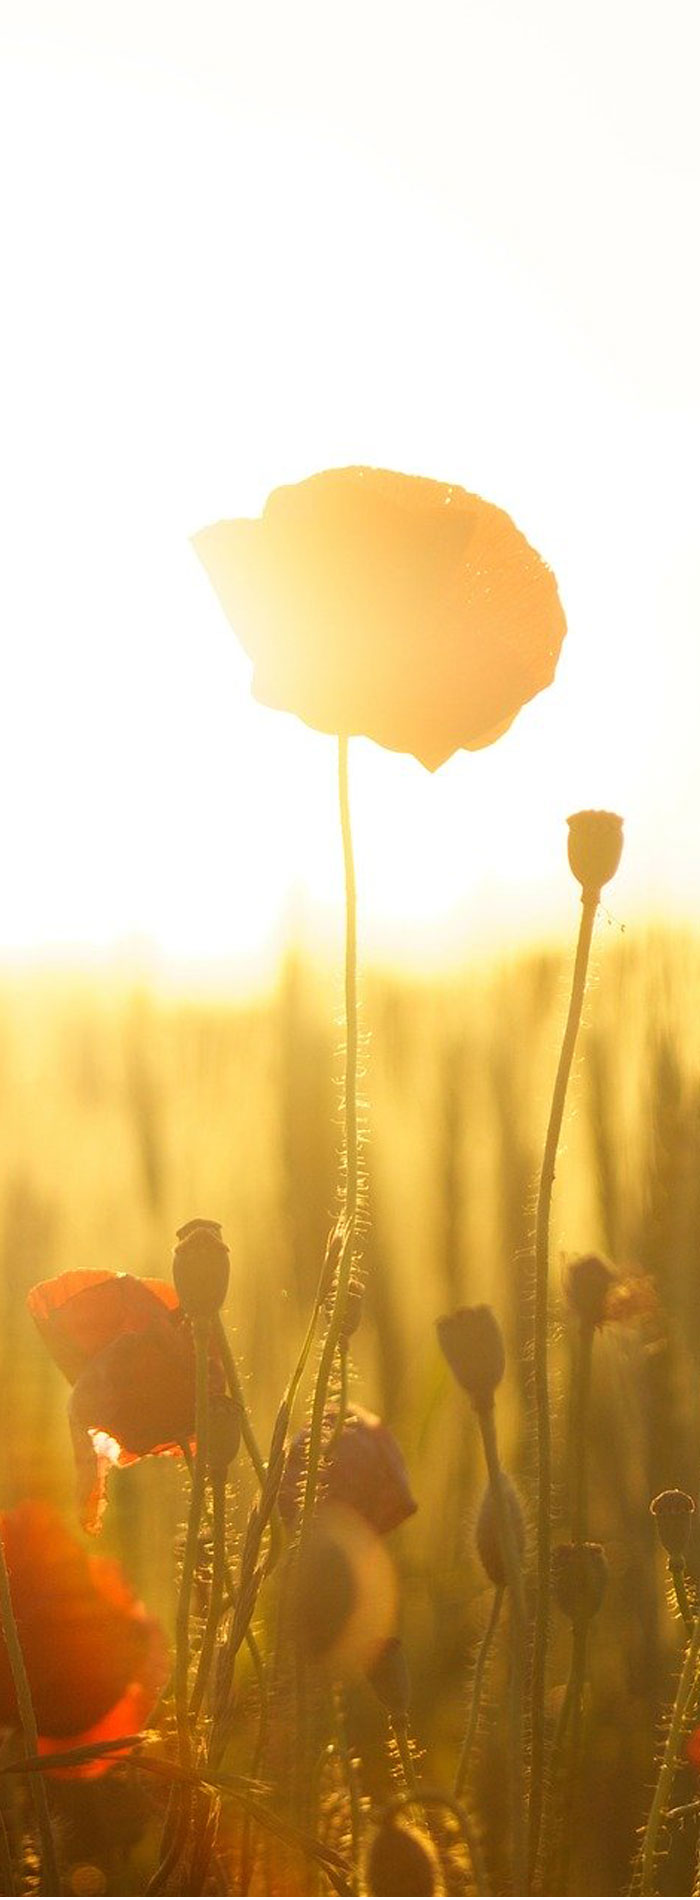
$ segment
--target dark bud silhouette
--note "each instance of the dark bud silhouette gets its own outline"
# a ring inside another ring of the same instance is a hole
[[[229,1251],[223,1240],[220,1223],[196,1218],[177,1230],[177,1244],[173,1257],[173,1279],[181,1306],[191,1320],[209,1320],[214,1319],[224,1302],[228,1288],[230,1265]]]

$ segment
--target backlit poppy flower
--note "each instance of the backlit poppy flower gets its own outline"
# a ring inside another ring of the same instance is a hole
[[[403,1456],[391,1431],[374,1414],[354,1405],[322,1468],[322,1492],[325,1503],[348,1507],[356,1512],[381,1535],[396,1528],[417,1510]],[[286,1522],[292,1525],[297,1513],[306,1464],[309,1434],[308,1427],[297,1434],[290,1447],[279,1497],[280,1510]],[[328,1428],[332,1430],[334,1415],[330,1410],[327,1419]]]
[[[566,626],[554,576],[504,511],[459,487],[375,468],[351,467],[326,471],[272,493],[260,518],[223,521],[199,531],[193,542],[239,639],[254,662],[253,690],[262,703],[296,713],[310,726],[329,733],[366,735],[392,750],[411,752],[433,771],[458,748],[479,749],[502,735],[524,704],[552,681]]]
[[[140,1732],[169,1673],[168,1653],[161,1629],[133,1597],[116,1562],[87,1555],[65,1527],[58,1513],[50,1505],[28,1501],[1,1516],[0,1521],[13,1603],[40,1736],[40,1753],[53,1754]],[[0,1724],[13,1728],[18,1722],[16,1695],[4,1636],[0,1633]],[[54,1772],[81,1777],[103,1774],[114,1759],[114,1755]]]
[[[65,1274],[31,1289],[27,1305],[53,1358],[74,1386],[68,1410],[77,1469],[79,1506],[86,1530],[97,1531],[104,1508],[106,1474],[112,1464],[127,1465],[150,1453],[175,1453],[192,1440],[195,1402],[194,1354],[191,1330],[179,1306],[174,1288],[165,1282],[135,1279],[131,1275],[91,1271]]]

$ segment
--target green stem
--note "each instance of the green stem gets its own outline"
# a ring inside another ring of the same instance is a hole
[[[211,1473],[211,1483],[213,1506],[213,1548],[211,1593],[207,1618],[194,1686],[190,1702],[190,1717],[195,1720],[202,1705],[214,1655],[218,1627],[222,1612],[227,1570],[225,1550],[226,1508],[226,1472],[218,1469]]]
[[[700,1644],[700,1616],[697,1616],[687,1649],[669,1726],[661,1765],[642,1847],[641,1893],[646,1896],[653,1893],[654,1866],[658,1835],[671,1792],[679,1750],[684,1714],[694,1688]]]
[[[582,1010],[591,941],[600,892],[584,891],[568,1015],[556,1074],[540,1180],[536,1218],[535,1265],[534,1375],[536,1408],[538,1479],[537,1525],[537,1592],[531,1685],[530,1723],[531,1735],[531,1775],[529,1821],[529,1870],[532,1877],[537,1859],[541,1822],[544,1780],[545,1690],[551,1563],[551,1437],[548,1372],[548,1298],[550,1213],[557,1155],[567,1089]]]
[[[454,1784],[454,1795],[457,1802],[461,1799],[467,1780],[472,1750],[477,1733],[485,1673],[502,1606],[505,1585],[499,1585],[495,1588],[489,1619],[479,1649],[475,1666],[469,1715]]]
[[[264,1485],[266,1472],[265,1464],[257,1442],[244,1397],[239,1374],[220,1314],[217,1315],[214,1321],[214,1341],[222,1362],[230,1394],[239,1408],[242,1438],[259,1482]]]
[[[322,1350],[313,1398],[301,1532],[303,1538],[308,1530],[315,1503],[322,1448],[322,1437],[329,1386],[344,1319],[350,1282],[357,1211],[359,1166],[358,1153],[357,1069],[358,1065],[357,948],[356,890],[348,786],[348,739],[343,735],[339,739],[339,797],[346,894],[345,975],[345,1074],[344,1097],[345,1147],[345,1187],[343,1217],[343,1238],[338,1264],[334,1305]]]
[[[196,1387],[195,1406],[195,1433],[196,1445],[186,1542],[176,1618],[175,1703],[180,1766],[187,1771],[191,1768],[192,1754],[188,1703],[189,1637],[190,1606],[198,1551],[198,1541],[205,1495],[208,1449],[208,1390],[210,1321],[193,1321]]]
[[[578,1329],[572,1410],[572,1543],[583,1544],[588,1537],[588,1502],[587,1469],[589,1430],[588,1421],[592,1364],[593,1326],[582,1320]]]
[[[526,1646],[526,1614],[522,1567],[511,1513],[503,1485],[497,1441],[494,1410],[492,1406],[478,1411],[478,1416],[495,1510],[506,1579],[510,1592],[511,1614],[511,1773],[514,1893],[525,1893],[526,1854],[525,1839],[524,1722],[524,1689]]]
[[[2,1524],[0,1519],[0,1626],[4,1634],[12,1674],[21,1726],[27,1756],[38,1757],[38,1734],[31,1691],[27,1674],[13,1607],[10,1581],[6,1562]],[[35,1809],[41,1847],[42,1892],[58,1896],[62,1891],[46,1790],[41,1772],[32,1772],[29,1778]]]
[[[407,1794],[415,1795],[417,1791],[417,1782],[414,1763],[411,1751],[407,1720],[394,1717],[391,1723],[392,1729],[396,1743]]]
[[[682,1557],[674,1559],[669,1557],[668,1567],[679,1612],[684,1623],[688,1637],[693,1633],[694,1618],[687,1592],[685,1580],[685,1565]]]
[[[552,1811],[544,1835],[546,1860],[543,1892],[566,1892],[572,1812],[576,1783],[576,1772],[580,1742],[581,1719],[585,1684],[587,1641],[589,1624],[587,1620],[574,1624],[572,1635],[572,1649],[569,1676],[553,1742],[548,1776]],[[558,1852],[561,1860],[554,1886],[550,1884]],[[567,1760],[567,1733],[570,1724],[571,1734]]]

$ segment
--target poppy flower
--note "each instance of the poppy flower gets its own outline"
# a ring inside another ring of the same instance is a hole
[[[566,626],[554,576],[504,511],[459,487],[379,469],[351,467],[326,471],[272,492],[260,518],[219,522],[196,533],[193,541],[231,624],[254,663],[253,691],[264,704],[292,712],[321,732],[368,736],[391,750],[411,753],[433,771],[459,748],[478,749],[495,741],[509,726],[522,706],[552,681]]]
[[[374,1414],[354,1405],[322,1468],[323,1503],[351,1508],[381,1536],[396,1528],[417,1510],[403,1456],[391,1431]],[[308,1451],[309,1427],[297,1433],[290,1447],[279,1497],[280,1511],[287,1525],[293,1524],[298,1510]],[[335,1415],[332,1408],[327,1415],[327,1425],[332,1432]]]
[[[68,1410],[77,1470],[79,1503],[83,1524],[87,1530],[98,1531],[105,1504],[105,1479],[111,1464],[128,1465],[148,1454],[176,1453],[191,1441],[194,1429],[195,1393],[194,1354],[191,1330],[171,1284],[152,1280],[138,1280],[131,1275],[91,1271],[65,1274],[32,1288],[27,1305],[51,1354],[74,1388]]]
[[[168,1653],[163,1633],[133,1596],[116,1562],[88,1555],[68,1531],[53,1506],[29,1500],[2,1515],[0,1521],[14,1609],[40,1737],[40,1753],[51,1754],[103,1742],[142,1730],[169,1673]],[[13,1728],[18,1722],[16,1695],[4,1636],[0,1633],[0,1724]],[[114,1759],[114,1755],[54,1772],[81,1777],[103,1774]]]

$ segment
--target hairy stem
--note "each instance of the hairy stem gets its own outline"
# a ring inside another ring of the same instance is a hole
[[[549,1608],[551,1553],[551,1437],[548,1370],[548,1299],[550,1214],[557,1154],[569,1078],[582,1009],[593,929],[600,893],[588,891],[582,895],[582,910],[568,1014],[556,1075],[544,1151],[536,1213],[535,1268],[534,1370],[537,1444],[537,1591],[530,1699],[531,1771],[528,1853],[530,1876],[534,1873],[539,1844],[544,1782],[545,1687]]]
[[[697,1616],[688,1645],[672,1712],[659,1774],[642,1846],[641,1893],[648,1896],[654,1892],[654,1867],[658,1835],[671,1792],[675,1773],[685,1712],[693,1692],[700,1649],[700,1616]]]
[[[469,1715],[454,1784],[454,1795],[457,1802],[461,1799],[467,1780],[473,1746],[477,1735],[485,1673],[502,1606],[505,1586],[499,1585],[495,1587],[489,1619],[478,1652],[474,1674]]]
[[[15,1617],[5,1553],[2,1525],[0,1520],[0,1626],[4,1634],[13,1680],[19,1715],[27,1756],[36,1758],[38,1754],[38,1734],[31,1692]],[[37,1821],[41,1852],[42,1892],[58,1896],[62,1891],[46,1790],[42,1774],[35,1771],[30,1773],[30,1783]]]
[[[495,1509],[506,1580],[510,1592],[511,1626],[511,1778],[514,1893],[524,1893],[526,1864],[524,1749],[524,1690],[526,1647],[526,1616],[522,1566],[512,1518],[503,1484],[497,1441],[494,1411],[491,1405],[479,1410],[478,1416]]]
[[[191,1768],[192,1754],[188,1702],[188,1675],[190,1655],[189,1636],[190,1606],[197,1558],[199,1533],[205,1497],[208,1447],[208,1365],[210,1325],[208,1321],[193,1321],[196,1387],[195,1408],[195,1430],[196,1446],[185,1549],[176,1618],[175,1703],[180,1765],[185,1771]]]

